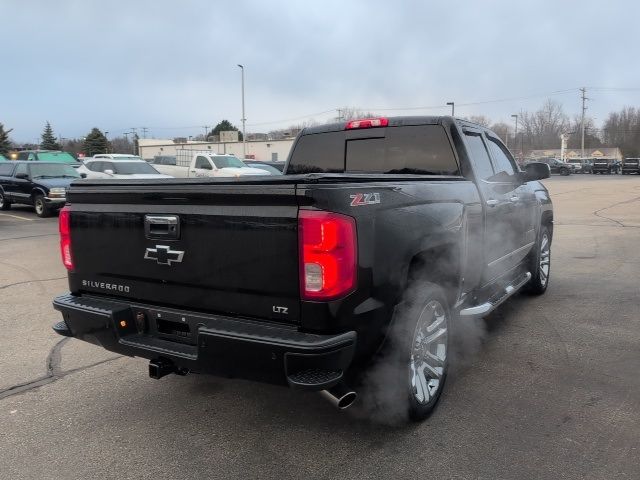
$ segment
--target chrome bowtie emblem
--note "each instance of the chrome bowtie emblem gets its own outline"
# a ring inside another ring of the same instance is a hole
[[[181,251],[171,250],[170,246],[156,245],[155,248],[147,248],[145,252],[144,259],[151,260],[155,260],[158,264],[163,265],[169,265],[169,266],[173,263],[181,263],[185,252]]]

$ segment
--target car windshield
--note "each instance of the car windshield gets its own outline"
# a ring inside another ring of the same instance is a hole
[[[247,168],[248,166],[243,162],[239,159],[233,156],[213,156],[212,159],[214,163],[217,168]]]
[[[77,163],[77,160],[70,154],[66,152],[38,152],[38,160],[41,161],[61,163]]]
[[[143,161],[131,162],[123,162],[119,161],[117,162],[113,162],[113,169],[115,174],[123,175],[140,174],[160,174],[157,170],[149,164]]]
[[[35,179],[38,178],[80,178],[80,174],[75,169],[69,165],[61,164],[34,164],[30,166],[31,178]]]

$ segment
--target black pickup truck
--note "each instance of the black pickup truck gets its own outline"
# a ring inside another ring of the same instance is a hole
[[[622,174],[634,174],[632,173],[640,174],[640,158],[625,158],[622,164],[621,171]]]
[[[411,418],[422,419],[435,407],[445,382],[454,332],[475,318],[486,315],[521,288],[539,295],[548,288],[553,220],[552,205],[546,188],[537,180],[549,177],[549,166],[533,162],[520,171],[508,150],[494,133],[478,125],[448,117],[401,117],[368,119],[307,128],[296,138],[283,176],[234,179],[210,178],[153,180],[81,180],[73,184],[60,217],[62,259],[68,270],[70,292],[53,300],[64,319],[53,327],[56,332],[98,344],[111,351],[150,359],[149,373],[154,378],[191,371],[274,383],[301,389],[321,391],[342,409],[354,402],[355,388],[373,365],[387,365],[398,370],[382,386],[398,394]]]

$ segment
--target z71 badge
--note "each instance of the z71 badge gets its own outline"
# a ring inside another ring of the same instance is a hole
[[[350,204],[352,206],[360,206],[377,204],[381,203],[380,197],[380,193],[359,193],[349,196],[352,200]]]

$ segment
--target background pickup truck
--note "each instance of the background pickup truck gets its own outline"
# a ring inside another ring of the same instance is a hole
[[[70,292],[53,300],[64,320],[53,327],[59,333],[95,343],[115,352],[150,359],[149,372],[153,378],[192,371],[249,379],[322,392],[342,409],[354,402],[356,387],[368,382],[390,394],[379,402],[390,401],[415,420],[426,417],[439,399],[448,371],[452,337],[475,318],[487,314],[520,289],[541,295],[549,282],[553,213],[547,190],[538,180],[549,176],[549,166],[533,162],[520,172],[508,150],[495,134],[481,126],[448,117],[402,117],[369,119],[307,128],[296,139],[283,176],[241,179],[195,179],[152,181],[82,180],[73,184],[60,219],[62,261],[68,270]],[[390,375],[367,374],[378,371],[394,372]]]
[[[151,162],[160,173],[166,174],[177,178],[200,177],[234,177],[256,175],[270,175],[264,170],[249,167],[239,159],[232,155],[214,154],[213,152],[204,152],[194,152],[189,154],[189,158],[179,155],[175,157],[163,157],[157,162]],[[168,164],[171,158],[176,158],[174,165]]]

